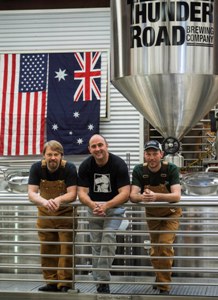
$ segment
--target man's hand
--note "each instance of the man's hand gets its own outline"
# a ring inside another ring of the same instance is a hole
[[[145,202],[152,202],[156,201],[156,196],[154,192],[149,189],[145,189],[142,195],[142,201]]]
[[[50,199],[45,201],[43,206],[50,212],[55,212],[59,209],[59,205],[60,206],[58,202],[55,201],[55,199]]]
[[[102,216],[106,216],[105,207],[105,205],[101,203],[95,203],[95,206],[93,210],[93,214],[95,215]]]

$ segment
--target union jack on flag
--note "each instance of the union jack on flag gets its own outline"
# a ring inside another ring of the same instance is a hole
[[[88,52],[82,53],[78,52],[74,54],[75,58],[78,65],[79,69],[74,68],[74,80],[80,82],[75,92],[74,97],[74,101],[76,102],[80,100],[87,101],[95,100],[100,100],[101,96],[100,86],[101,72],[101,52]]]

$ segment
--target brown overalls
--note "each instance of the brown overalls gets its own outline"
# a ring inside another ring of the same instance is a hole
[[[151,244],[155,243],[162,244],[167,244],[170,246],[151,246],[150,255],[151,257],[151,262],[154,269],[171,269],[173,262],[174,249],[173,249],[172,245],[175,239],[175,232],[162,232],[160,233],[150,233],[150,238]],[[152,207],[150,208],[146,207],[146,216],[151,219],[147,220],[148,227],[149,231],[174,231],[178,230],[179,226],[179,217],[181,216],[182,212],[181,208],[165,207]],[[169,193],[165,183],[167,176],[167,162],[163,162],[161,169],[161,175],[160,181],[161,183],[157,186],[152,186],[148,184],[149,180],[149,175],[147,164],[144,164],[144,176],[143,174],[145,184],[144,186],[144,190],[148,188],[149,189],[154,192],[161,193]],[[171,271],[155,271],[156,275],[156,282],[171,282]],[[169,290],[170,286],[167,284],[156,286],[160,289],[165,290]],[[168,258],[161,259],[157,258],[152,258],[154,256],[170,257]],[[164,217],[157,220],[152,219],[153,217]]]
[[[73,208],[69,206],[63,206],[56,212],[49,213],[45,207],[38,207],[38,216],[37,227],[40,229],[54,229],[59,231],[49,230],[51,231],[38,231],[38,235],[41,242],[47,241],[50,242],[70,242],[71,244],[41,244],[41,264],[44,278],[48,284],[57,284],[50,280],[65,280],[72,281],[72,244],[74,237],[72,231],[66,231],[65,229],[73,230]],[[40,184],[40,195],[47,200],[55,198],[67,192],[63,178],[61,178],[65,167],[66,161],[62,160],[60,168],[60,180],[53,181],[49,181],[45,179],[41,179]],[[59,282],[56,287],[66,286],[70,287],[73,285],[69,282]],[[42,159],[42,172],[44,173],[43,178],[45,178],[46,162]],[[65,257],[60,255],[69,255],[69,257]],[[70,218],[61,218],[61,216],[68,217]],[[53,269],[45,269],[48,267]],[[55,256],[50,256],[48,255],[57,255]],[[63,268],[58,270],[57,268]]]

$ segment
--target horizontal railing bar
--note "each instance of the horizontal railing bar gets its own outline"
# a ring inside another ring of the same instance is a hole
[[[141,236],[146,234],[147,233],[168,233],[183,234],[186,236],[194,236],[192,235],[199,236],[209,236],[216,235],[218,232],[218,230],[209,230],[205,231],[201,230],[190,230],[187,234],[187,231],[183,230],[165,230],[167,231],[161,230],[155,230],[149,231],[147,230],[143,231],[145,232],[141,231],[134,230],[129,232],[125,231],[123,233],[124,235],[129,236]],[[7,228],[8,231],[12,231],[13,233],[29,231],[34,232],[38,232],[38,230],[33,228]],[[57,229],[40,229],[40,232],[58,232],[61,230]],[[63,231],[68,232],[77,232],[77,230],[70,229],[66,229]],[[84,231],[85,232],[99,232],[99,230],[90,230],[88,231]],[[0,231],[0,235],[8,235],[9,233],[10,232],[5,233]],[[105,231],[100,231],[103,232],[111,232],[108,230],[103,230]],[[84,232],[82,231],[80,231],[80,232]]]
[[[197,249],[202,249],[206,248],[208,251],[208,248],[214,247],[217,248],[218,246],[218,244],[191,244],[189,245],[184,243],[182,244],[172,244],[172,246],[176,249],[186,248]],[[154,245],[149,244],[149,246],[146,246],[148,248],[145,248],[145,245],[146,244],[131,244],[129,247],[127,243],[122,244],[120,243],[116,243],[117,247],[125,247],[127,252],[128,249],[132,249],[141,248],[146,250],[152,246]],[[22,244],[16,243],[18,244],[12,243],[3,243],[2,247],[3,246],[11,246],[13,247],[18,246],[22,246],[22,249],[28,249],[28,247],[32,247],[34,246],[36,247],[41,245],[39,244]],[[78,244],[74,246],[77,247],[78,247],[82,245],[85,247],[89,247],[92,245],[88,244]],[[62,245],[68,245],[72,243],[62,243]],[[124,258],[126,257],[124,253],[120,258]],[[6,255],[12,255],[14,254],[6,253],[8,254],[3,254]],[[162,246],[167,246],[166,244],[162,244]],[[24,252],[23,256],[27,255]],[[54,244],[57,245],[59,245],[59,243]],[[0,257],[2,254],[3,253],[0,253]],[[140,255],[140,259],[142,256],[143,255]]]
[[[149,204],[143,203],[139,203],[135,204],[129,201],[130,202],[125,203],[125,207],[143,206],[145,207],[149,205],[149,207],[154,206],[182,206],[186,205],[187,207],[192,206],[200,206],[204,204],[204,205],[211,206],[215,205],[218,200],[218,195],[182,195],[181,198],[180,202],[174,203],[158,202],[154,202],[156,203],[149,202]],[[27,194],[19,194],[13,195],[6,193],[4,195],[0,193],[0,196],[5,199],[0,199],[0,205],[3,206],[34,206],[35,208],[35,205],[29,201]],[[73,208],[84,206],[78,201],[76,201],[72,203],[64,206],[70,206],[75,207]],[[9,203],[8,201],[10,198],[13,202]],[[16,201],[14,198],[16,195]]]
[[[119,250],[115,256],[105,256],[101,255],[102,258],[110,258],[115,259],[115,264],[108,270],[115,273],[130,274],[136,272],[140,274],[140,281],[144,273],[154,276],[154,272],[159,270],[150,266],[150,248],[157,246],[169,246],[169,244],[155,243],[150,243],[149,233],[175,233],[178,240],[171,245],[175,249],[175,254],[172,258],[175,264],[171,270],[175,275],[173,279],[173,285],[176,281],[176,277],[180,272],[182,276],[188,273],[191,277],[195,278],[200,274],[206,277],[201,279],[201,283],[197,278],[193,285],[208,285],[205,278],[212,276],[217,282],[213,284],[218,285],[218,279],[216,279],[218,272],[218,258],[216,249],[218,249],[218,208],[218,196],[206,196],[183,196],[180,203],[154,203],[148,207],[182,207],[184,212],[180,219],[180,226],[178,230],[156,230],[150,231],[147,227],[146,220],[150,219],[159,220],[163,217],[150,218],[146,218],[145,209],[148,205],[141,203],[134,204],[129,202],[125,204],[126,210],[126,217],[113,218],[119,220],[129,220],[129,227],[125,230],[119,230],[116,232],[117,242],[115,243]],[[2,206],[0,200],[0,212],[1,216],[0,225],[0,237],[1,241],[0,250],[0,267],[3,273],[14,272],[15,281],[19,274],[24,273],[30,273],[28,279],[32,279],[34,270],[40,274],[43,268],[40,266],[40,257],[70,257],[75,264],[72,268],[65,268],[77,274],[81,272],[86,277],[84,280],[78,277],[73,278],[73,283],[97,283],[92,279],[91,272],[95,270],[106,270],[93,268],[91,264],[92,258],[99,258],[91,254],[91,246],[98,243],[91,243],[88,238],[91,232],[99,232],[99,230],[90,230],[88,227],[87,208],[77,203],[72,207],[77,207],[78,216],[76,218],[80,227],[64,230],[76,234],[76,240],[71,242],[42,242],[38,241],[37,234],[39,230],[35,227],[37,216],[37,208],[27,204],[17,205],[16,200],[9,204],[8,198],[5,197],[6,204]],[[64,244],[73,246],[73,254],[69,255],[41,255],[38,247],[43,244],[58,245]],[[39,231],[47,232],[50,231],[59,232],[59,229],[45,229]],[[168,259],[168,257],[152,256],[155,259]],[[121,284],[125,280],[121,279],[114,282]],[[113,245],[113,243],[100,243],[102,245]],[[39,264],[33,264],[34,261],[39,261]],[[164,272],[170,271],[167,269],[160,270]],[[134,284],[138,284],[134,276]],[[43,269],[59,269],[61,268],[46,268]],[[18,197],[18,203],[22,199]],[[66,217],[66,219],[72,219],[72,217]],[[110,230],[104,230],[104,232],[110,232]],[[113,277],[110,283],[113,284]],[[109,216],[104,219],[110,219]],[[145,240],[149,244],[144,243]]]
[[[210,286],[217,286],[217,282],[210,282],[206,283],[198,282],[187,282],[176,281],[167,283],[171,286],[176,286],[174,285],[183,286],[205,286],[203,285]],[[110,281],[111,284],[134,285],[145,285],[145,281],[135,281],[137,277],[133,276],[132,275],[133,280],[132,281],[130,280],[131,276],[128,276],[128,280],[113,280],[113,277]],[[3,276],[5,277],[0,279],[0,280],[6,282],[6,281],[19,282],[23,282],[23,278],[15,278],[7,277]],[[88,284],[86,283],[92,284],[96,284],[96,281],[88,279],[83,280],[77,279],[75,279],[74,283]],[[33,279],[29,278],[25,278],[25,282],[37,282],[41,283],[42,279],[35,278]],[[146,281],[146,285],[153,285],[153,283],[152,278],[150,281]],[[60,282],[57,280],[51,280],[51,282],[56,283]],[[98,281],[98,283],[103,283],[105,282]],[[70,282],[68,281],[63,281],[62,279],[62,282]],[[163,283],[159,283],[157,284],[163,285]],[[158,298],[160,297],[159,295]]]
[[[107,270],[115,272],[125,271],[144,272],[150,272],[152,273],[159,270],[160,269],[155,269],[147,267],[135,266],[114,266],[111,268],[104,269],[100,268],[95,268],[89,267],[85,268],[82,266],[80,267],[75,267],[74,270],[81,271],[85,271],[89,272],[93,270],[95,270],[102,271]],[[175,267],[171,268],[172,272],[182,272],[186,273],[188,271],[193,273],[195,272],[214,273],[218,273],[218,270],[213,268],[182,268]],[[40,266],[28,266],[27,264],[26,269],[33,269],[37,270],[38,269],[43,270],[41,269],[54,270],[60,270],[64,269],[68,270],[72,270],[74,268],[66,268],[68,267],[62,268],[60,267],[56,268],[52,267],[48,267],[44,268]],[[19,269],[23,269],[25,268],[20,265],[16,265],[18,266],[14,267],[11,265],[4,265],[0,264],[1,269],[2,268]],[[169,270],[167,269],[161,269],[162,272],[168,272]]]

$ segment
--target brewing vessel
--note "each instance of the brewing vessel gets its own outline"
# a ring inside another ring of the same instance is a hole
[[[186,1],[122,0],[111,0],[111,80],[114,85],[164,138],[173,137],[179,140],[202,118],[209,112],[218,101],[218,58],[217,22],[218,16],[218,2],[212,0]]]

